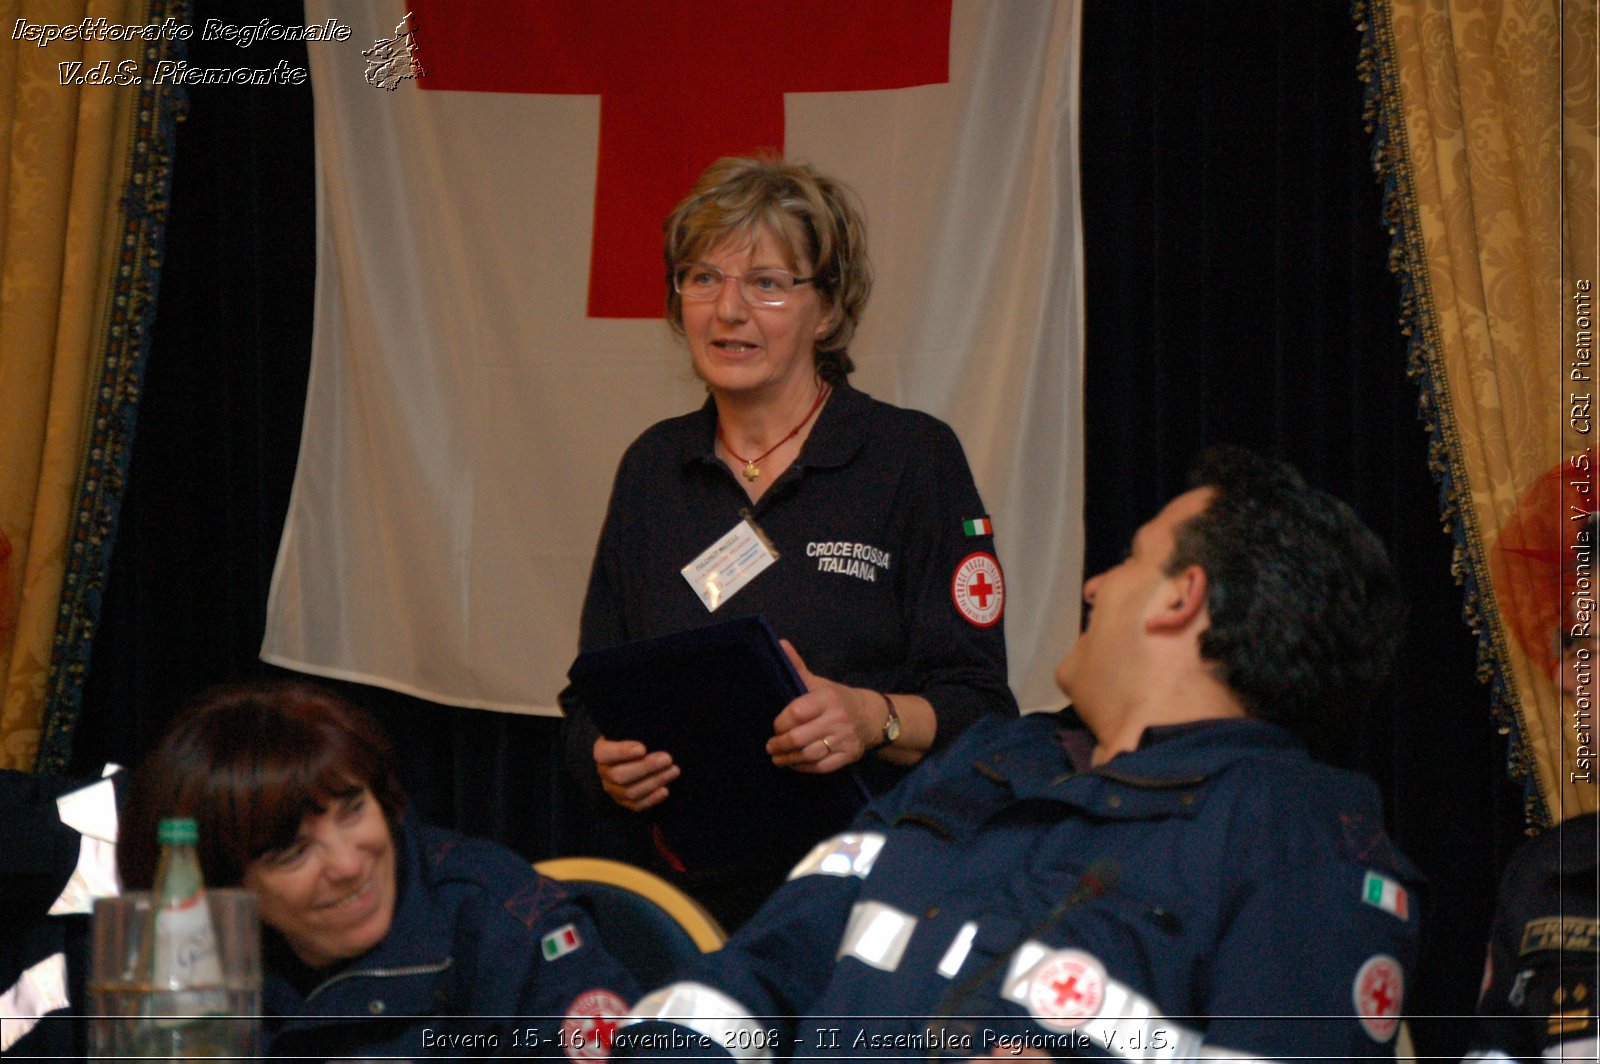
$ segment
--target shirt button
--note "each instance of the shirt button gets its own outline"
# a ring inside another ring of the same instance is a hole
[[[1113,809],[1117,809],[1121,807],[1122,803],[1122,799],[1118,796],[1113,795],[1107,799],[1107,807]]]
[[[386,1004],[380,1000],[372,1000],[368,1006],[369,1013],[375,1016],[382,1015],[386,1010]]]

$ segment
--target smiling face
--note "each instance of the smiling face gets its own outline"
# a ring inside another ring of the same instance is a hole
[[[695,261],[718,269],[729,279],[712,301],[682,303],[683,329],[697,375],[705,381],[719,401],[738,400],[791,405],[804,402],[814,392],[816,341],[830,330],[834,316],[812,284],[797,285],[782,306],[772,307],[746,302],[735,279],[755,269],[785,269],[800,277],[810,277],[813,265],[808,261],[790,262],[773,232],[758,228],[753,242],[736,237],[716,245]]]
[[[385,812],[369,790],[363,789],[336,799],[322,811],[305,817],[293,844],[257,858],[246,871],[244,885],[258,895],[262,921],[282,934],[298,958],[312,968],[321,968],[366,953],[386,936],[393,918],[397,892],[395,848]]]
[[[1087,626],[1056,669],[1056,683],[1073,701],[1081,716],[1086,709],[1098,708],[1097,700],[1112,704],[1138,680],[1145,665],[1138,652],[1139,643],[1171,576],[1166,570],[1175,550],[1177,530],[1186,522],[1205,510],[1213,494],[1210,488],[1198,488],[1178,496],[1136,532],[1125,560],[1087,581],[1082,592],[1091,609]]]

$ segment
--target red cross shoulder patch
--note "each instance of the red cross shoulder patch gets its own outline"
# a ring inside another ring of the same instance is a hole
[[[1059,1032],[1069,1031],[1098,1015],[1104,1004],[1106,983],[1104,969],[1091,954],[1071,949],[1054,952],[1038,963],[1031,975],[1027,993],[1027,1006],[1030,1014],[1044,1027]]]
[[[628,1006],[617,994],[605,988],[595,988],[580,994],[570,1005],[562,1025],[562,1042],[566,1055],[575,1060],[603,1060],[607,1058],[617,1029],[617,1021],[628,1014]]]
[[[1357,1016],[1365,1032],[1376,1042],[1385,1043],[1394,1037],[1399,1025],[1402,1006],[1404,975],[1400,965],[1393,957],[1383,954],[1375,954],[1366,960],[1356,974],[1352,990]]]
[[[1004,579],[998,562],[992,554],[980,551],[969,554],[958,564],[953,577],[951,591],[954,604],[963,617],[978,627],[990,627],[999,621],[1003,613],[1004,599]]]

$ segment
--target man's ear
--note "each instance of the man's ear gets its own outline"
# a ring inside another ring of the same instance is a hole
[[[1198,618],[1205,618],[1208,582],[1204,569],[1198,565],[1191,565],[1165,579],[1156,611],[1146,620],[1146,631],[1153,633],[1182,631]]]

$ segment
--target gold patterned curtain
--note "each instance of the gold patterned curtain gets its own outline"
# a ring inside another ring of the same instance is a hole
[[[181,91],[155,82],[156,65],[183,47],[172,30],[188,16],[173,0],[0,1],[0,403],[0,768],[60,768],[64,764],[115,521],[154,294],[167,190],[172,126]]]
[[[1528,820],[1538,826],[1596,808],[1595,712],[1595,379],[1592,330],[1596,277],[1596,0],[1375,0],[1359,14],[1368,38],[1363,63],[1375,136],[1375,163],[1385,183],[1386,221],[1394,238],[1391,264],[1403,282],[1402,324],[1411,336],[1411,373],[1419,380],[1447,528],[1456,540],[1455,574],[1466,586],[1466,616],[1480,638],[1480,673],[1495,684],[1495,704],[1512,739],[1512,772],[1528,782]]]

